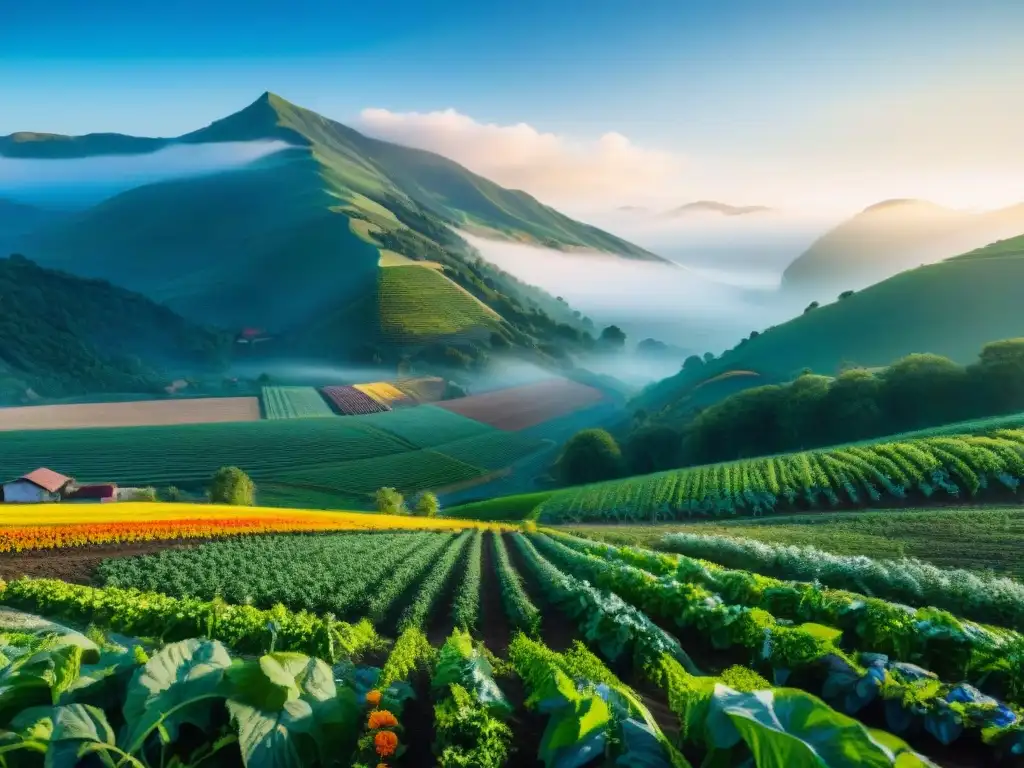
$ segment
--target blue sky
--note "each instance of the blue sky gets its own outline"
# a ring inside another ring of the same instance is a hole
[[[358,3],[266,0],[232,1],[50,0],[43,11],[29,3],[4,3],[0,27],[0,135],[19,130],[77,133],[107,131],[166,136],[193,130],[246,105],[266,89],[339,120],[358,123],[361,111],[372,106],[396,113],[427,113],[451,108],[479,123],[507,126],[523,123],[573,142],[592,142],[610,131],[626,136],[633,145],[685,159],[694,195],[720,177],[735,195],[772,195],[771,176],[848,178],[864,165],[927,174],[945,156],[951,171],[936,182],[951,190],[964,185],[965,173],[998,173],[1000,156],[1015,148],[1004,124],[1023,115],[1021,74],[1024,70],[1024,4],[1013,0],[709,0],[551,0]],[[743,190],[742,168],[750,168],[756,183]]]

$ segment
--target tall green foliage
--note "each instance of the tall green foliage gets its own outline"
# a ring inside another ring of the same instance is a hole
[[[576,434],[565,444],[557,463],[557,471],[560,478],[565,484],[577,484],[601,481],[619,476],[622,471],[622,453],[614,438],[604,429],[586,429]]]
[[[256,486],[248,475],[242,470],[237,467],[223,467],[214,474],[211,482],[209,492],[211,503],[247,506],[253,506],[255,502]]]

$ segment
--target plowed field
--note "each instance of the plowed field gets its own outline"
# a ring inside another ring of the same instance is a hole
[[[594,404],[605,397],[597,389],[565,379],[553,379],[531,384],[438,403],[436,406],[504,430],[516,430],[525,429]]]
[[[260,419],[259,399],[255,397],[230,397],[105,403],[30,406],[0,408],[0,431],[60,429],[99,427],[150,426],[204,423],[256,421]]]

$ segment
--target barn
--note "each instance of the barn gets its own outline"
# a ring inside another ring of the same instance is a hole
[[[40,468],[16,479],[3,484],[3,500],[8,503],[36,503],[60,500],[63,493],[67,492],[74,483],[73,479],[46,468]]]
[[[63,500],[73,502],[79,501],[88,502],[112,502],[117,500],[118,494],[118,488],[116,484],[105,483],[105,484],[84,485],[76,488],[65,495]]]

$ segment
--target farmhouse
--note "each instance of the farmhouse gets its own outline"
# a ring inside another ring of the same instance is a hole
[[[10,503],[35,503],[59,500],[63,493],[67,492],[74,484],[73,479],[46,468],[40,468],[9,482],[3,484],[3,501]]]

